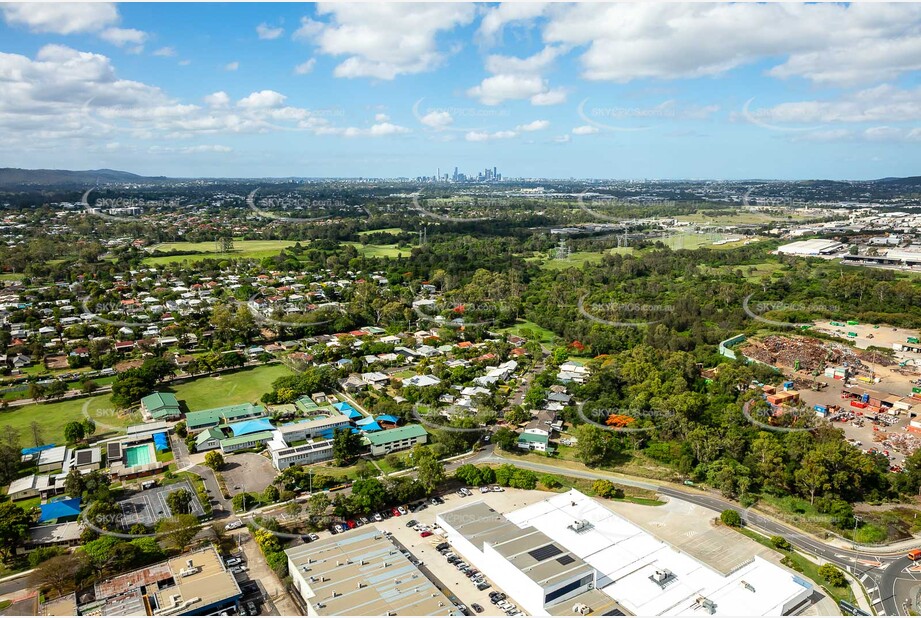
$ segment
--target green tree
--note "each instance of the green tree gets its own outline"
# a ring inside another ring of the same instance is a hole
[[[32,519],[28,513],[19,506],[11,502],[2,502],[0,506],[0,553],[8,559],[15,555],[16,550],[26,538]]]
[[[363,514],[367,514],[381,509],[386,503],[388,498],[386,489],[381,481],[376,478],[363,478],[355,481],[352,485],[352,491],[351,495],[352,507],[354,511]]]
[[[741,527],[743,522],[738,512],[733,509],[726,509],[720,513],[720,520],[726,525],[732,527]]]
[[[278,501],[280,497],[280,493],[278,488],[273,485],[269,485],[263,492],[263,500],[266,504],[270,504],[274,503]]]
[[[358,455],[362,446],[360,435],[352,433],[351,428],[338,428],[334,430],[333,441],[333,455],[336,466],[344,466],[350,464]]]
[[[204,461],[206,466],[216,471],[221,470],[225,464],[224,456],[218,451],[209,451],[205,456]]]
[[[193,497],[192,493],[185,488],[181,488],[169,493],[166,498],[167,505],[173,515],[187,514],[191,513]]]
[[[819,567],[818,574],[830,585],[834,587],[847,587],[847,580],[842,571],[834,565],[830,563],[827,563]]]
[[[173,427],[174,431],[181,439],[185,439],[188,435],[188,431],[186,422],[180,421]]]
[[[39,564],[30,576],[31,581],[37,586],[50,589],[59,595],[69,593],[77,587],[78,581],[78,575],[84,567],[84,563],[78,554],[65,553],[51,558]]]
[[[578,457],[586,466],[593,467],[604,464],[615,451],[611,433],[601,428],[591,424],[582,424],[576,430]]]
[[[85,426],[79,421],[70,421],[65,426],[63,430],[64,437],[68,444],[75,444],[83,440],[85,436]]]
[[[517,450],[518,435],[504,426],[494,432],[492,439],[493,443],[506,452],[512,452]]]
[[[160,520],[157,525],[157,531],[162,537],[165,543],[177,550],[181,551],[185,549],[196,535],[200,525],[198,519],[193,515],[185,514],[182,514]]]
[[[531,414],[526,410],[519,406],[505,412],[503,416],[506,421],[511,424],[516,425],[528,422],[531,418]]]
[[[424,490],[426,495],[430,495],[445,479],[445,475],[444,464],[436,458],[430,449],[424,445],[418,444],[412,449],[413,462],[417,470],[417,480]]]
[[[83,427],[84,431],[84,438],[88,438],[96,433],[96,424],[93,420],[89,418],[85,418],[82,422]]]

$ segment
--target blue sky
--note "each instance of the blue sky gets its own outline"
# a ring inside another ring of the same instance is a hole
[[[921,5],[755,4],[578,5],[574,4],[206,4],[1,4],[0,18],[0,166],[81,169],[108,167],[157,176],[288,176],[411,177],[497,166],[506,176],[580,178],[870,178],[915,175],[921,170]]]

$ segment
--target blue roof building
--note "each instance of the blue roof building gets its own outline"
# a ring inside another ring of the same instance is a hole
[[[273,431],[275,428],[267,418],[259,418],[232,424],[229,427],[235,437],[267,431]]]
[[[62,500],[40,505],[41,513],[38,523],[65,518],[79,517],[81,498],[72,498],[70,499]]]

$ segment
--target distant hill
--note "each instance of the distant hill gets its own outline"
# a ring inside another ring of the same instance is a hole
[[[153,182],[165,180],[165,177],[146,177],[127,172],[107,169],[79,171],[38,169],[32,170],[13,168],[0,168],[0,187],[12,188],[17,187],[68,187],[72,186],[89,187],[98,184],[141,182]]]

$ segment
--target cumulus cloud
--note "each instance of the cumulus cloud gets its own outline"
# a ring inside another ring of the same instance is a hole
[[[598,133],[599,129],[593,126],[587,125],[572,128],[572,134],[577,135],[588,135]]]
[[[276,91],[270,90],[261,90],[263,91],[254,92],[238,101],[237,104],[240,107],[254,109],[276,108],[281,106],[286,101],[286,96]]]
[[[843,95],[837,99],[787,102],[770,107],[752,109],[748,107],[740,114],[733,114],[733,119],[776,123],[811,124],[840,123],[904,122],[921,120],[921,87],[910,89],[902,89],[889,83]]]
[[[148,37],[147,33],[134,29],[112,28],[107,28],[100,33],[100,38],[119,47],[123,47],[127,45],[132,45],[136,47],[141,46],[145,43]]]
[[[816,82],[844,84],[870,80],[885,81],[904,72],[921,69],[921,32],[917,27],[921,12],[918,4],[762,4],[748,3],[678,4],[627,3],[621,4],[576,4],[553,7],[543,32],[545,42],[585,48],[580,58],[583,78],[623,82],[644,78],[681,79],[722,75],[737,67],[765,60],[786,59],[769,70],[769,74],[781,78],[800,77]]]
[[[312,58],[294,67],[294,72],[299,75],[304,75],[312,72],[315,66],[316,62],[316,58]]]
[[[177,53],[173,47],[161,47],[153,52],[152,55],[160,57],[174,57]]]
[[[530,132],[544,130],[550,126],[550,122],[546,120],[536,120],[529,123],[516,126],[516,131],[525,132]]]
[[[311,41],[321,53],[345,58],[334,69],[334,76],[345,78],[369,78],[391,80],[400,75],[426,72],[438,67],[444,61],[445,53],[437,46],[436,35],[472,22],[476,11],[474,5],[459,3],[402,4],[350,4],[320,3],[316,13],[328,21],[315,21],[304,17],[293,38]]]
[[[228,107],[230,103],[230,97],[225,91],[218,91],[204,97],[204,102],[211,107]]]
[[[448,111],[440,110],[433,110],[423,116],[419,119],[421,123],[436,130],[448,127],[455,121],[452,116]]]
[[[284,33],[284,28],[280,27],[272,27],[265,23],[261,23],[256,27],[257,35],[260,40],[273,40],[281,37]]]
[[[468,89],[467,94],[487,105],[496,105],[508,100],[530,99],[533,104],[540,105],[558,104],[565,101],[565,91],[561,89],[551,90],[542,74],[564,51],[563,47],[548,46],[541,51],[531,56],[523,58],[500,55],[490,55],[486,60],[485,69],[493,75],[484,79],[478,85]]]
[[[548,3],[512,2],[503,2],[487,9],[480,23],[476,36],[481,43],[488,45],[496,43],[501,36],[503,30],[506,25],[532,21],[543,14],[548,7]]]
[[[39,3],[13,2],[0,5],[4,19],[9,25],[24,26],[33,32],[65,35],[96,32],[119,22],[119,15],[115,4],[106,2],[94,3]]]
[[[490,133],[491,132],[479,131],[471,131],[465,134],[466,141],[475,142],[481,142],[513,138],[517,136],[516,131],[504,130]]]

